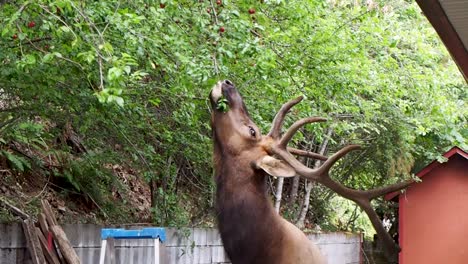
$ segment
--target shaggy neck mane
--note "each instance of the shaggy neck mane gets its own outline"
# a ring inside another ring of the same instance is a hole
[[[279,257],[280,253],[276,250],[282,242],[283,236],[278,215],[274,210],[270,200],[266,194],[267,186],[264,180],[266,176],[263,171],[252,171],[241,164],[243,163],[228,156],[224,156],[215,163],[215,173],[217,186],[216,203],[216,209],[219,228],[221,236],[226,252],[233,263],[274,263]]]

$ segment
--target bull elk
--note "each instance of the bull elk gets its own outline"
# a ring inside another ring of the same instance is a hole
[[[276,213],[267,192],[265,177],[269,175],[280,177],[292,177],[297,175],[323,184],[344,197],[354,201],[367,213],[375,229],[387,248],[388,255],[394,258],[399,248],[384,228],[376,213],[371,206],[370,201],[384,194],[407,187],[408,182],[401,183],[370,190],[357,190],[346,187],[329,177],[329,170],[339,159],[349,152],[360,147],[353,145],[345,147],[328,158],[318,154],[287,147],[294,134],[303,126],[310,123],[327,121],[319,117],[311,117],[298,120],[282,135],[281,130],[285,116],[292,107],[300,102],[303,98],[299,97],[284,104],[274,118],[271,130],[267,135],[261,135],[259,129],[251,119],[241,96],[231,81],[225,80],[219,82],[213,87],[209,96],[212,108],[211,123],[213,136],[215,181],[217,186],[216,197],[216,210],[219,231],[227,254],[233,264],[269,263],[274,264],[315,264],[326,262],[315,244],[310,241],[303,232]],[[323,160],[323,164],[315,169],[309,168],[297,160],[294,155]]]

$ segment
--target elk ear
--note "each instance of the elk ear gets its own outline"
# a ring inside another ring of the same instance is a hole
[[[296,175],[296,171],[289,165],[285,162],[272,157],[268,155],[267,155],[262,158],[256,163],[256,167],[259,168],[263,169],[264,171],[272,176],[279,177],[292,177]]]

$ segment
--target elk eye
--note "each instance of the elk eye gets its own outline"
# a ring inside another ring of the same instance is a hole
[[[252,137],[256,137],[256,131],[254,130],[255,129],[249,126],[249,130],[250,134]]]

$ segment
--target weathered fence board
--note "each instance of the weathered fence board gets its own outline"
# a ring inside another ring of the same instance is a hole
[[[167,264],[221,264],[229,262],[222,246],[222,242],[216,229],[192,228],[166,228],[167,240],[162,248],[162,263]],[[337,233],[322,233],[318,234],[310,234],[309,237],[316,243],[328,260],[328,264],[356,264],[360,262],[361,248],[361,238],[359,234]],[[101,241],[100,236],[101,226],[93,225],[81,225],[64,225],[63,229],[83,264],[94,264],[99,262],[99,257]],[[0,264],[32,263],[26,248],[26,243],[21,226],[17,224],[0,224]],[[116,263],[135,264],[143,263],[148,264],[152,263],[152,252],[153,244],[151,239],[142,239],[140,240],[116,240]]]

